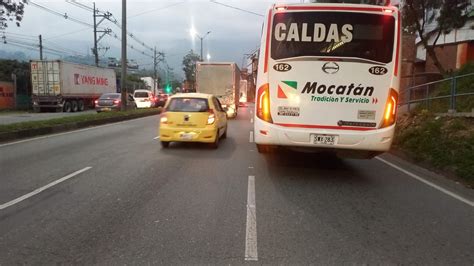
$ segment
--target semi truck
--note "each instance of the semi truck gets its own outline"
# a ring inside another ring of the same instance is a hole
[[[236,117],[239,105],[240,71],[236,63],[230,62],[197,62],[196,67],[196,92],[215,95],[219,100],[223,108],[227,109],[227,117]]]
[[[82,111],[87,107],[94,107],[94,101],[100,97],[103,93],[112,93],[117,92],[117,83],[116,74],[113,69],[71,63],[59,60],[49,61],[51,60],[30,60],[31,74],[33,110],[37,112],[47,108],[55,110],[59,112],[75,112]]]

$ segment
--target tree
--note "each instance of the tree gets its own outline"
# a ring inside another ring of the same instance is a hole
[[[183,63],[183,70],[185,74],[185,79],[194,84],[195,80],[196,62],[200,60],[200,56],[199,55],[194,53],[193,50],[189,50],[191,51],[186,55],[183,58],[182,65]]]
[[[24,7],[27,2],[27,0],[1,0],[0,3],[0,30],[3,30],[8,27],[8,22],[11,22],[16,21],[16,25],[19,27],[24,14]]]
[[[449,34],[452,30],[461,28],[466,24],[468,17],[468,8],[470,4],[470,0],[405,0],[402,7],[404,30],[411,33],[417,33],[422,43],[426,50],[428,55],[433,61],[439,72],[444,75],[446,74],[446,70],[439,61],[435,51],[436,44],[441,34]],[[431,30],[426,29],[428,25],[432,25],[435,24],[435,28]],[[430,37],[434,37],[433,41],[429,43]]]

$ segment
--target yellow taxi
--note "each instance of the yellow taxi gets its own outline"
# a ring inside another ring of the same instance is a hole
[[[193,93],[188,93],[184,94],[177,94],[170,97],[167,102],[160,118],[160,125],[159,134],[162,147],[168,149],[170,142],[196,142],[209,143],[213,148],[217,148],[219,143],[219,138],[226,138],[227,134],[227,121],[226,110],[221,105],[217,97],[209,94]]]

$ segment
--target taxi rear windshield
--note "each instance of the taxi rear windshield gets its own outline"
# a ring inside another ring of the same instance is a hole
[[[148,93],[146,92],[135,92],[135,93],[134,97],[139,98],[145,98],[149,97]]]
[[[166,110],[172,112],[206,112],[209,110],[208,101],[207,99],[197,98],[175,98],[171,100]]]
[[[392,61],[395,26],[395,19],[392,15],[340,12],[289,12],[274,14],[271,41],[271,57],[275,60],[296,57],[307,56],[350,57],[366,59],[383,63],[388,63]]]

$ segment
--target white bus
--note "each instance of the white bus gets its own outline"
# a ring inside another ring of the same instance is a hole
[[[306,4],[277,4],[272,6],[267,13],[263,27],[258,67],[254,130],[255,141],[259,152],[266,152],[273,146],[287,146],[315,150],[333,151],[342,156],[370,158],[389,149],[393,139],[396,118],[400,77],[401,20],[399,11],[396,7],[359,4]]]

